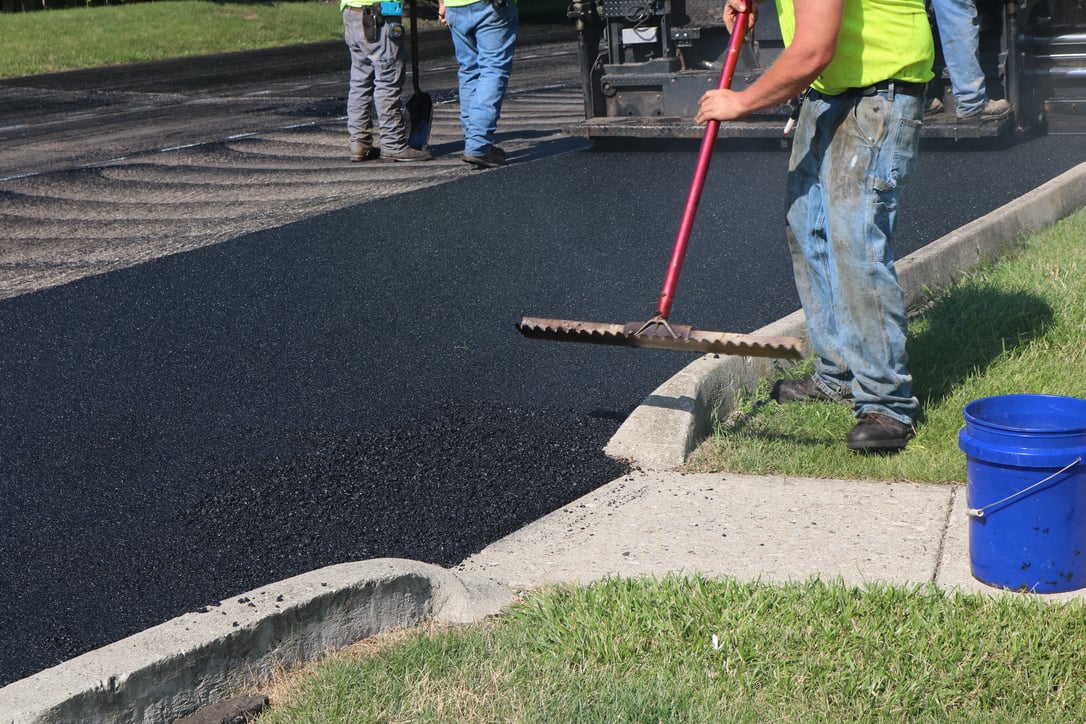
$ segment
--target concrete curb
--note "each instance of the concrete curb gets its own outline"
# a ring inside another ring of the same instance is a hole
[[[667,470],[681,466],[709,432],[712,419],[732,413],[736,390],[752,389],[780,363],[772,360],[708,355],[697,360],[662,384],[631,414],[604,448],[607,455],[649,470]],[[922,302],[928,293],[944,288],[986,259],[996,258],[1026,235],[1050,225],[1086,205],[1086,164],[1081,164],[1010,203],[958,229],[900,260],[896,265],[909,306]],[[806,324],[801,310],[758,330],[753,334],[796,336],[807,341]]]
[[[255,589],[200,612],[189,613],[0,689],[0,721],[52,723],[86,721],[117,724],[144,721],[168,722],[191,713],[201,706],[224,699],[265,679],[282,667],[314,659],[378,633],[431,620],[446,623],[469,623],[496,613],[514,598],[508,590],[490,580],[415,561],[385,558],[334,565]]]

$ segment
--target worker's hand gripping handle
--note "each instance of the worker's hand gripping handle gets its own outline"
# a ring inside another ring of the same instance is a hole
[[[658,304],[657,317],[667,319],[673,301],[687,246],[707,173],[719,127],[719,121],[711,120],[707,123],[698,157],[696,169],[684,210],[668,270]],[[737,14],[725,56],[719,84],[719,89],[729,89],[747,29],[749,25],[750,11]]]

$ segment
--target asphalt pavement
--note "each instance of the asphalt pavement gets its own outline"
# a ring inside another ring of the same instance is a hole
[[[251,685],[250,678],[382,630],[425,620],[470,621],[500,610],[520,587],[555,581],[678,571],[781,580],[819,576],[979,588],[968,572],[962,487],[676,473],[713,411],[725,410],[733,387],[765,372],[759,361],[598,350],[520,340],[511,327],[520,314],[626,321],[631,298],[653,303],[660,270],[629,237],[668,238],[690,172],[687,154],[571,154],[485,173],[455,184],[375,202],[5,302],[0,309],[4,387],[4,548],[21,554],[3,561],[4,631],[30,630],[29,642],[61,652],[79,620],[136,621],[170,606],[181,615],[0,688],[0,721],[168,721]],[[987,156],[964,150],[943,153],[944,165],[918,174],[900,235],[903,280],[915,294],[1029,231],[1083,206],[1083,140],[1048,137],[1002,154],[1014,178],[993,175]],[[803,328],[783,261],[773,210],[757,200],[778,197],[783,153],[732,151],[719,156],[694,245],[727,242],[687,270],[677,313],[696,326],[803,336]],[[18,570],[17,559],[51,566],[49,586],[42,570]],[[453,370],[455,390],[435,370]]]

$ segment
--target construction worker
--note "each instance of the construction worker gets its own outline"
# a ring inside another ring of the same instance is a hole
[[[901,450],[912,436],[919,403],[912,393],[906,353],[907,321],[904,294],[895,272],[892,242],[902,190],[914,171],[919,143],[926,83],[933,77],[934,44],[923,0],[776,0],[786,49],[759,79],[743,90],[710,90],[701,97],[697,121],[731,121],[806,94],[799,113],[790,160],[786,196],[786,232],[792,256],[794,275],[815,356],[813,377],[780,381],[772,393],[779,402],[848,401],[858,421],[846,436],[847,447],[860,452]],[[730,29],[751,0],[726,0],[724,22]]]
[[[517,37],[519,17],[514,0],[439,0],[439,18],[451,31],[458,67],[460,115],[465,142],[463,161],[481,169],[504,165],[505,152],[495,144],[495,133],[512,66]]]
[[[956,116],[962,120],[983,120],[1007,117],[1012,109],[1006,99],[991,100],[987,97],[986,78],[979,59],[979,29],[977,8],[974,0],[931,0],[944,59],[951,82],[951,89],[956,101]],[[935,97],[927,109],[930,114],[943,111],[943,102]]]
[[[428,151],[408,146],[409,120],[401,102],[405,71],[403,48],[402,2],[375,2],[364,0],[340,0],[346,43],[350,51],[351,63],[347,108],[350,157],[351,161],[360,162],[380,157],[384,161],[412,162],[430,160],[432,156]],[[380,138],[381,149],[373,145],[373,112],[375,108]]]

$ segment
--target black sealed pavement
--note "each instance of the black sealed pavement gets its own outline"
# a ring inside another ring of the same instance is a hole
[[[547,343],[522,339],[512,326],[523,314],[613,322],[645,319],[653,310],[695,159],[691,151],[599,154],[584,151],[518,164],[432,188],[384,199],[0,303],[0,606],[0,685],[238,592],[334,563],[381,557],[406,558],[448,566],[622,473],[601,451],[624,417],[655,387],[692,360],[677,353]],[[779,213],[786,153],[724,149],[715,157],[672,316],[678,322],[724,331],[751,331],[797,309]],[[1034,188],[1086,159],[1083,136],[1051,136],[1003,150],[933,149],[926,154],[904,202],[897,252],[903,255]]]

